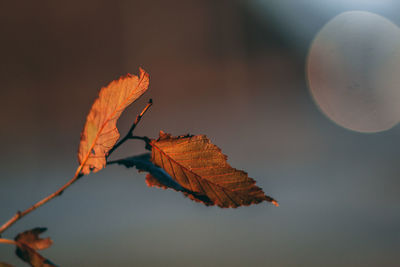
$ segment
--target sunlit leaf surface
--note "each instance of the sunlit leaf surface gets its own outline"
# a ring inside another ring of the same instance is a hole
[[[152,160],[154,164],[162,168],[181,186],[187,190],[196,194],[196,198],[200,196],[210,200],[209,204],[225,208],[231,207],[235,208],[244,205],[256,204],[265,201],[269,201],[278,206],[276,201],[270,197],[265,195],[262,189],[255,185],[255,181],[251,178],[249,178],[246,172],[232,168],[227,162],[227,158],[217,146],[213,145],[205,135],[172,137],[171,135],[160,132],[159,139],[151,141],[152,151]],[[152,178],[147,178],[147,183],[154,186],[161,186]]]
[[[116,125],[117,121],[125,108],[136,100],[147,90],[149,83],[149,75],[142,69],[140,69],[140,77],[129,74],[119,79],[112,82],[106,87],[102,88],[87,117],[85,125],[81,135],[81,139],[78,154],[79,163],[83,165],[81,173],[86,174],[90,173],[91,171],[96,172],[105,167],[106,163],[106,155],[116,143],[120,135]]]

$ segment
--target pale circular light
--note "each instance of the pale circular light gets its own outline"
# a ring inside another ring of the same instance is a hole
[[[316,36],[311,46],[308,56],[306,69],[308,82],[311,94],[319,107],[326,116],[339,125],[348,129],[361,132],[377,132],[389,129],[400,121],[400,28],[385,18],[369,12],[359,11],[351,11],[340,14],[327,23]]]

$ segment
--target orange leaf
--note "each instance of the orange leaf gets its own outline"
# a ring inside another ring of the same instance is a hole
[[[52,245],[52,239],[48,238],[43,239],[38,236],[48,229],[38,227],[33,229],[32,229],[19,234],[15,237],[15,241],[17,242],[17,246],[16,253],[18,257],[29,264],[34,267],[51,267],[56,265],[49,260],[40,255],[36,250],[42,250],[47,248]]]
[[[105,167],[106,161],[106,156],[109,151],[116,143],[120,135],[116,125],[117,121],[124,109],[136,100],[147,90],[149,83],[149,75],[142,69],[140,69],[140,77],[129,74],[119,79],[112,82],[106,87],[102,88],[87,117],[85,125],[81,135],[81,139],[78,154],[78,158],[79,162],[82,167],[81,174],[89,174],[91,171],[96,172]]]
[[[278,205],[274,199],[265,195],[261,188],[257,187],[254,180],[248,177],[247,173],[233,168],[226,161],[227,158],[217,146],[213,145],[205,135],[172,137],[171,135],[160,132],[160,138],[156,140],[152,140],[150,144],[152,147],[152,160],[154,164],[162,168],[178,183],[187,190],[196,194],[196,197],[202,196],[210,200],[212,204],[224,208],[232,207],[235,208],[244,205],[256,204],[265,201],[271,202],[275,205]],[[151,184],[151,178],[146,181]]]

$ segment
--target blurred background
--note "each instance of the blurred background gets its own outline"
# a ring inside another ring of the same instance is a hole
[[[268,203],[233,209],[207,207],[192,201],[173,191],[148,188],[144,181],[145,174],[118,166],[110,166],[100,172],[81,179],[62,195],[24,218],[4,233],[3,238],[13,238],[19,232],[39,226],[50,229],[43,236],[50,236],[55,243],[42,254],[62,266],[398,266],[400,243],[400,139],[398,89],[398,33],[400,2],[387,0],[377,1],[348,0],[344,1],[191,0],[149,1],[3,1],[0,5],[0,115],[2,148],[0,174],[0,223],[6,222],[18,210],[23,210],[57,189],[72,177],[78,165],[76,156],[81,132],[88,112],[101,87],[125,73],[137,74],[139,65],[150,73],[150,90],[125,112],[117,124],[123,135],[150,97],[155,102],[138,127],[135,134],[156,138],[160,129],[173,134],[205,134],[229,156],[229,163],[236,168],[246,170],[266,193],[279,201],[279,209]],[[330,28],[324,26],[341,13],[353,10],[371,11],[378,20],[391,25],[387,35],[379,35],[382,29],[361,23],[354,31],[363,29],[361,34],[340,33],[354,24],[351,19]],[[348,99],[363,99],[361,107],[351,101],[344,106],[330,106],[328,112],[323,106],[330,98],[318,103],[318,90],[344,89],[339,98],[331,97],[341,105],[353,88],[359,88],[357,96]],[[144,153],[143,143],[132,141],[113,154],[113,159]],[[13,246],[0,244],[0,260],[18,266],[26,266],[14,254]],[[361,114],[343,124],[331,114],[347,117],[355,109]],[[368,130],[351,124],[364,115]],[[350,72],[342,67],[354,61]],[[375,74],[384,65],[384,74]],[[380,115],[370,119],[369,112]],[[352,59],[353,51],[362,51]],[[377,106],[376,98],[384,101]]]

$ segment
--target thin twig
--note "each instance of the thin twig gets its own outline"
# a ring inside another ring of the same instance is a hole
[[[23,217],[54,198],[55,197],[61,195],[64,191],[66,189],[74,183],[78,179],[84,175],[80,173],[82,169],[86,163],[89,157],[89,152],[86,157],[77,169],[74,176],[65,184],[56,191],[38,202],[29,208],[23,211],[19,211],[9,220],[0,227],[0,235],[7,229]],[[134,123],[131,127],[127,135],[110,150],[107,156],[108,156],[118,147],[127,140],[133,136],[133,131],[137,125],[140,121],[145,112],[149,109],[152,104],[152,100],[150,99],[147,105],[137,117]]]
[[[70,180],[56,191],[27,209],[21,212],[19,211],[8,221],[0,227],[0,234],[2,233],[12,225],[20,219],[29,213],[46,203],[55,197],[61,195],[65,189],[69,187],[72,184],[79,178],[82,177],[80,173],[83,166],[86,161],[85,160],[78,168],[73,178]]]
[[[151,106],[153,102],[152,101],[150,98],[147,104],[140,114],[137,116],[135,121],[132,125],[125,137],[122,138],[108,153],[106,157],[107,158],[120,146],[125,142],[130,139],[140,139],[135,136],[133,136],[133,132],[135,128],[140,121],[143,116],[146,112]],[[145,138],[147,137],[142,137]]]
[[[16,241],[8,239],[0,238],[0,243],[10,244],[14,245],[18,245],[18,243]]]
[[[145,144],[145,149],[151,151],[151,144],[150,146],[151,139],[146,136],[133,136],[129,139],[136,139],[144,141],[146,145]]]

